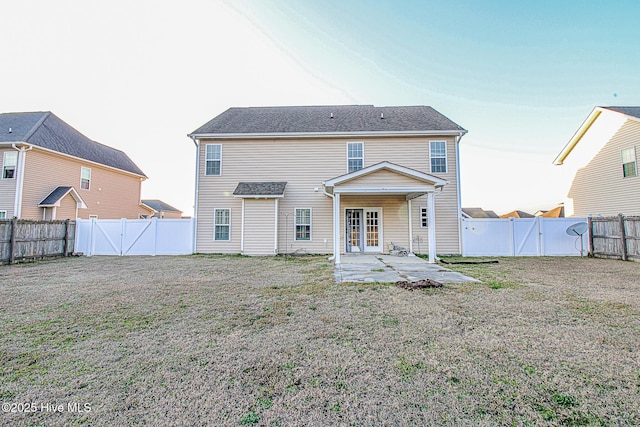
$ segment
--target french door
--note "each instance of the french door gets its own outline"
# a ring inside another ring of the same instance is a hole
[[[381,208],[365,208],[363,209],[346,209],[345,215],[345,232],[346,252],[350,253],[365,252],[382,252],[381,229]]]

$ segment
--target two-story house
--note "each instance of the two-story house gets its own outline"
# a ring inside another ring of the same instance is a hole
[[[148,214],[149,210],[140,205],[141,182],[147,177],[124,152],[91,140],[50,112],[0,113],[0,159],[2,168],[0,178],[0,218],[42,219],[109,218],[137,218],[142,214]]]
[[[628,215],[640,215],[640,177],[638,173],[638,148],[640,144],[640,107],[595,107],[553,162],[557,165],[566,165],[577,169],[568,196],[568,204],[573,206],[573,216],[599,215],[612,216],[621,213]]]
[[[397,107],[376,107],[369,105],[348,106],[321,106],[230,108],[190,134],[197,148],[197,170],[195,206],[195,251],[202,253],[240,253],[250,255],[271,255],[279,253],[308,253],[333,254],[336,264],[344,253],[388,253],[391,242],[415,253],[428,253],[432,262],[436,253],[461,253],[459,222],[461,214],[459,176],[459,140],[467,131],[432,108],[425,106]]]

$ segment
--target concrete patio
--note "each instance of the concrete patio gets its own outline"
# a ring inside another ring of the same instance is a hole
[[[405,280],[410,281],[415,281],[423,279],[429,279],[444,283],[453,283],[475,281],[478,280],[450,270],[438,264],[431,264],[421,258],[413,256],[403,257],[378,254],[346,254],[341,256],[341,263],[335,266],[335,278],[337,282],[393,282]]]

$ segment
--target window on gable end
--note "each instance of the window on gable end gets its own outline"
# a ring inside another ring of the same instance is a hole
[[[637,170],[636,151],[634,146],[630,148],[625,149],[621,152],[623,171],[623,177],[632,177],[637,176]]]
[[[81,167],[81,186],[80,184],[81,189],[89,190],[90,188],[91,174],[91,169],[86,167]]]

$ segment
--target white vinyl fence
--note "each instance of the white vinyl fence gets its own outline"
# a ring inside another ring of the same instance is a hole
[[[509,218],[491,219],[463,218],[461,223],[463,250],[463,256],[581,256],[581,239],[577,236],[569,236],[566,232],[567,228],[577,223],[586,222],[586,218],[550,218],[536,217],[534,218]],[[582,239],[582,254],[587,255],[589,237],[586,233]]]
[[[119,256],[132,255],[183,255],[193,253],[193,226],[192,219],[161,219],[154,218],[137,220],[123,219],[118,220],[96,219],[85,220],[78,219],[76,224],[75,251],[88,256],[97,255],[115,255]]]

